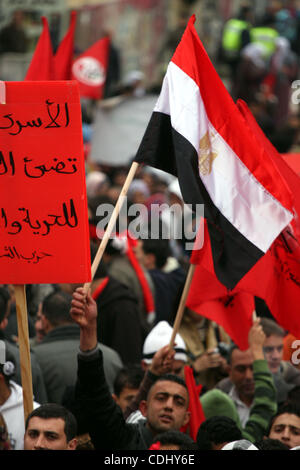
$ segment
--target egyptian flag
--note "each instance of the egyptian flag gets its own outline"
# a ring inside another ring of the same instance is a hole
[[[79,84],[80,94],[83,97],[94,99],[101,99],[103,95],[107,72],[110,42],[108,35],[98,41],[82,54],[74,60],[72,67],[72,79],[77,80]]]
[[[192,16],[182,38],[168,67],[163,83],[161,92],[134,161],[159,168],[178,177],[184,201],[188,204],[204,204],[212,250],[215,272],[221,283],[232,289],[239,281],[264,254],[278,235],[289,223],[293,217],[291,195],[278,170],[263,147],[259,145],[248,129],[243,118],[215,70],[194,28],[195,16]]]
[[[53,51],[47,18],[42,16],[43,29],[37,44],[25,77],[24,80],[27,81],[39,81],[50,80],[54,79],[53,60]]]

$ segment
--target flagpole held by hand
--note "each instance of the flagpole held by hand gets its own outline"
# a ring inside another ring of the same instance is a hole
[[[92,264],[92,271],[91,282],[84,284],[84,290],[87,295],[88,291],[97,269],[99,265],[106,247],[111,234],[116,222],[126,196],[130,185],[134,177],[136,172],[139,165],[137,162],[133,162],[130,169],[116,204],[103,237],[100,244],[97,252]]]
[[[181,323],[185,308],[186,302],[187,297],[191,283],[194,273],[196,266],[197,265],[191,264],[189,268],[189,269],[184,287],[179,306],[177,312],[173,328],[173,331],[169,346],[171,350],[174,346],[174,343],[176,335],[178,332]]]

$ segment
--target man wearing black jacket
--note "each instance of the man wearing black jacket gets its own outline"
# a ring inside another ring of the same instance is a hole
[[[145,450],[149,448],[155,435],[168,430],[178,430],[189,421],[188,403],[189,399],[187,388],[185,384],[180,378],[169,375],[160,377],[151,388],[148,394],[147,400],[141,402],[140,408],[147,421],[136,424],[129,424],[125,422],[122,412],[112,398],[104,378],[102,354],[97,347],[97,309],[95,301],[88,294],[86,298],[83,288],[79,288],[74,292],[70,314],[80,327],[80,351],[78,357],[78,377],[76,387],[76,397],[77,403],[89,424],[89,433],[96,449],[115,450]],[[167,356],[166,361],[170,360]]]

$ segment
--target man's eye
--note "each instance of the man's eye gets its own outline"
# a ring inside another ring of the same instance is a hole
[[[38,437],[39,433],[36,431],[30,431],[29,430],[28,435],[32,438]]]
[[[300,429],[298,428],[293,428],[292,426],[291,430],[292,434],[297,435],[295,436],[299,436],[300,434]]]
[[[275,426],[274,428],[274,432],[277,432],[278,433],[283,431],[284,430],[284,426]]]
[[[47,434],[47,437],[49,440],[53,440],[57,439],[57,435],[55,434],[49,434],[51,433]]]

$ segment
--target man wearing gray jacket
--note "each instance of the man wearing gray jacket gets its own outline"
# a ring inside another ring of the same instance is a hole
[[[76,381],[77,367],[77,361],[76,356],[78,351],[80,334],[79,327],[73,321],[69,313],[71,305],[71,295],[63,291],[60,291],[49,294],[43,301],[41,307],[41,321],[43,330],[46,334],[42,341],[33,348],[42,371],[47,392],[49,402],[61,404],[66,387],[74,386]],[[111,391],[113,390],[113,383],[116,376],[123,366],[122,362],[118,354],[110,348],[100,344],[104,359],[104,372]]]

